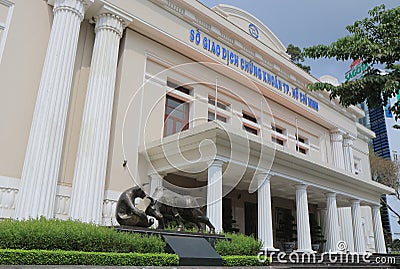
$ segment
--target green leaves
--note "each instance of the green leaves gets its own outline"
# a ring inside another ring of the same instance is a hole
[[[369,11],[370,17],[357,21],[352,25],[346,27],[350,35],[340,38],[329,45],[317,45],[303,49],[302,56],[315,59],[322,58],[334,58],[341,61],[360,59],[365,63],[369,64],[369,68],[362,78],[351,82],[344,83],[336,87],[321,83],[309,86],[309,90],[325,90],[330,91],[330,98],[339,98],[341,104],[345,106],[355,105],[367,99],[369,107],[374,108],[386,105],[388,98],[395,96],[400,86],[399,59],[400,61],[400,7],[386,10],[384,5],[376,7]],[[392,112],[396,115],[396,120],[400,115],[400,105],[397,103],[391,107]],[[383,74],[379,69],[383,64],[386,69]]]
[[[56,250],[49,251],[47,250],[22,250],[0,249],[0,264],[5,265],[87,265],[110,266],[176,266],[179,262],[178,256],[173,254],[150,254],[128,253],[109,253],[87,252]]]
[[[226,234],[226,237],[231,238],[231,241],[223,240],[218,241],[215,245],[215,249],[219,255],[223,256],[230,255],[256,256],[262,247],[262,243],[253,237],[240,234]]]
[[[308,73],[310,73],[311,67],[306,65],[303,65],[302,62],[304,62],[304,57],[301,52],[301,49],[298,47],[292,44],[289,44],[286,51],[291,57],[291,61]]]
[[[143,236],[136,234],[118,232],[110,228],[72,221],[48,220],[42,218],[38,220],[19,221],[11,220],[4,220],[0,221],[0,249],[24,249],[67,250],[97,252],[126,252],[149,253],[160,253],[164,252],[165,244],[161,238],[153,236]]]

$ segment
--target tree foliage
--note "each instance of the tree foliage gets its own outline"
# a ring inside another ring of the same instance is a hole
[[[365,63],[370,64],[362,78],[356,80],[345,82],[338,86],[334,86],[328,83],[316,83],[308,86],[310,90],[326,90],[330,91],[330,98],[339,98],[341,104],[345,106],[355,105],[366,100],[370,108],[375,108],[386,106],[389,98],[396,96],[400,88],[400,6],[392,9],[386,9],[384,5],[376,7],[369,11],[369,17],[357,21],[352,25],[345,27],[350,35],[340,38],[329,45],[318,45],[307,48],[302,52],[303,56],[315,59],[320,58],[334,58],[341,61],[361,59]],[[397,102],[390,107],[397,120],[400,116],[400,101]],[[383,65],[385,68],[385,72],[380,72],[379,67]]]
[[[400,181],[399,183],[400,175],[400,163],[397,161],[391,161],[390,159],[386,159],[379,157],[372,153],[370,153],[369,160],[370,158],[371,173],[374,180],[378,182],[393,188],[396,190],[395,194],[398,199],[400,199]]]
[[[303,65],[302,62],[304,62],[304,56],[303,56],[300,48],[292,44],[289,44],[286,51],[291,57],[292,62],[294,63],[308,73],[310,73],[311,67],[306,65]]]
[[[400,181],[399,183],[400,175],[400,161],[391,161],[390,159],[386,159],[379,157],[372,153],[370,153],[369,157],[371,169],[371,173],[374,180],[378,182],[388,186],[394,189],[396,198],[400,200]],[[400,213],[395,210],[387,203],[383,200],[381,200],[387,207],[390,210],[398,217],[398,222],[400,225]]]

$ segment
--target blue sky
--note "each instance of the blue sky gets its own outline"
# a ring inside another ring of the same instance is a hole
[[[357,20],[362,19],[368,16],[368,11],[374,7],[381,4],[385,4],[387,8],[393,8],[400,4],[400,0],[375,1],[377,0],[276,0],[274,1],[266,0],[198,0],[210,8],[221,3],[238,7],[254,15],[268,27],[281,41],[286,46],[291,43],[302,48],[318,44],[328,44],[349,33],[344,28]],[[317,60],[307,59],[305,63],[311,66],[311,74],[318,78],[325,74],[333,75],[338,78],[340,82],[344,81],[344,74],[349,68],[350,62],[337,62],[336,60],[322,59]]]

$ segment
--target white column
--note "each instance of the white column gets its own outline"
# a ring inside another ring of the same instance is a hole
[[[365,244],[364,235],[361,217],[361,213],[360,200],[350,200],[351,204],[351,211],[353,228],[354,246],[354,251],[358,253],[365,253]]]
[[[350,136],[346,136],[343,140],[343,147],[344,157],[345,169],[350,172],[354,173],[354,165],[353,146],[353,142],[354,138]]]
[[[307,185],[303,184],[297,184],[296,187],[296,207],[297,221],[296,219],[297,227],[297,242],[298,252],[312,252],[311,241],[310,227],[308,207],[307,190],[306,191]]]
[[[19,219],[34,218],[41,216],[48,218],[54,217],[54,208],[59,171],[67,113],[75,59],[81,22],[84,17],[85,0],[56,0],[53,9],[54,17],[49,40],[39,88],[24,162],[15,213],[15,217]]]
[[[384,235],[381,218],[380,207],[380,206],[376,205],[378,206],[372,206],[372,211],[373,225],[374,231],[375,251],[377,253],[387,253],[386,250]]]
[[[92,222],[98,224],[101,222],[101,218],[108,153],[112,111],[113,105],[117,63],[119,44],[123,29],[123,22],[121,18],[115,15],[108,13],[99,14],[95,19],[96,23],[95,30],[96,35],[93,49],[90,73],[81,128],[79,144],[75,168],[72,190],[70,218],[86,222]]]
[[[157,187],[162,187],[163,183],[163,176],[156,172],[149,175],[150,177],[150,196],[154,196],[153,195]]]
[[[325,250],[334,252],[338,251],[337,245],[340,240],[339,228],[338,217],[338,213],[336,201],[336,193],[328,193],[326,194],[327,198],[327,207],[325,227],[325,240],[326,238]]]
[[[339,130],[335,130],[330,133],[330,134],[332,146],[333,165],[339,168],[345,169],[344,161],[343,144],[343,131]]]
[[[207,216],[212,224],[214,225],[216,232],[222,232],[222,169],[223,161],[215,160],[208,168],[208,175],[207,198]]]
[[[271,176],[267,173],[257,173],[255,176],[258,183],[258,235],[259,240],[263,243],[263,250],[268,251],[280,251],[274,248],[273,243],[273,238],[272,215],[271,201],[270,180]]]
[[[347,246],[347,250],[351,252],[354,252],[354,237],[352,220],[351,209],[350,207],[343,207],[338,209],[339,221],[341,229],[341,238],[346,242]]]

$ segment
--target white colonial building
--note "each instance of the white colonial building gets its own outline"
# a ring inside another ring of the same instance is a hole
[[[263,23],[243,10],[224,5],[210,9],[195,0],[29,0],[0,0],[0,217],[20,219],[43,216],[48,218],[73,219],[107,225],[115,224],[114,212],[119,193],[135,184],[150,183],[149,193],[161,185],[176,192],[196,196],[217,230],[232,230],[258,236],[267,250],[280,249],[283,242],[296,238],[298,251],[311,251],[315,232],[322,226],[326,250],[338,251],[338,242],[345,241],[349,251],[386,253],[380,214],[380,196],[394,190],[371,180],[367,142],[375,134],[357,122],[365,113],[356,107],[343,108],[325,92],[307,92],[307,85],[319,81],[291,62],[282,43]]]

